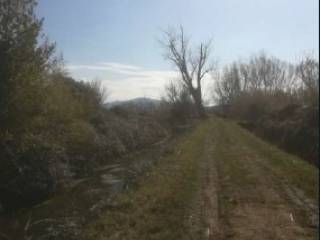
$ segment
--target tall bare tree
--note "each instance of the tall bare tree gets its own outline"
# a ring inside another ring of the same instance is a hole
[[[301,81],[304,94],[304,100],[308,102],[306,103],[312,106],[317,106],[318,104],[319,92],[319,61],[318,61],[311,55],[306,55],[297,66],[296,69],[296,74],[297,78]]]
[[[179,30],[171,28],[163,32],[164,38],[165,39],[161,42],[165,49],[165,58],[169,60],[176,66],[179,71],[181,75],[181,79],[183,84],[188,90],[194,101],[196,108],[199,117],[206,117],[206,113],[203,104],[201,83],[205,75],[211,71],[212,67],[208,65],[208,61],[210,53],[210,49],[211,41],[205,43],[201,43],[198,47],[194,49],[190,49],[189,44],[189,39],[185,35],[184,31],[181,26]]]

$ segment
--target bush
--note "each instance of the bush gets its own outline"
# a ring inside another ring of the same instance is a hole
[[[62,177],[66,177],[64,172],[68,170],[62,168],[63,164],[66,160],[66,156],[63,148],[43,138],[43,136],[28,134],[19,139],[1,141],[0,150],[1,154],[0,173],[0,201],[6,209],[13,209],[19,207],[32,205],[40,202],[46,198],[54,192],[59,181]]]

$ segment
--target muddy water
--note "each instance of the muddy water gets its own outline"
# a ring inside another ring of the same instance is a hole
[[[0,240],[19,240],[26,239],[31,240],[80,239],[82,226],[99,216],[103,210],[110,208],[118,207],[114,199],[117,194],[135,186],[139,177],[147,173],[149,168],[161,159],[165,155],[173,151],[174,139],[166,140],[152,146],[151,148],[122,157],[96,169],[91,177],[74,180],[70,185],[66,191],[30,209],[26,209],[7,215],[0,216]]]

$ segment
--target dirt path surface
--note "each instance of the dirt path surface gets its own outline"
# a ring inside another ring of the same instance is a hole
[[[201,162],[202,179],[196,202],[200,207],[192,214],[197,217],[199,222],[203,223],[204,239],[230,239],[245,240],[252,239],[267,240],[283,239],[287,240],[300,239],[316,239],[316,218],[317,214],[315,202],[308,198],[303,189],[299,189],[293,184],[293,180],[285,176],[270,160],[268,154],[259,151],[255,146],[250,144],[253,137],[243,130],[239,130],[238,126],[227,124],[220,120],[216,120],[207,135],[205,143],[205,149]],[[279,162],[286,159],[278,159]]]

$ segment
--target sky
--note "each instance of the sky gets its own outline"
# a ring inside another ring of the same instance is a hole
[[[86,81],[97,79],[110,91],[109,101],[130,99],[138,97],[160,98],[163,92],[164,86],[167,82],[178,77],[173,65],[163,58],[163,50],[159,43],[161,32],[169,26],[177,27],[181,25],[190,37],[193,46],[212,38],[211,61],[218,62],[219,67],[238,59],[248,57],[263,50],[267,53],[288,61],[295,62],[303,53],[313,51],[318,53],[319,45],[319,0],[163,0],[39,0],[37,11],[38,16],[44,17],[44,33],[48,35],[49,39],[57,43],[57,53],[62,53],[66,68],[71,76],[77,79]],[[210,99],[210,93],[209,88],[213,81],[208,75],[205,84],[205,99]]]

